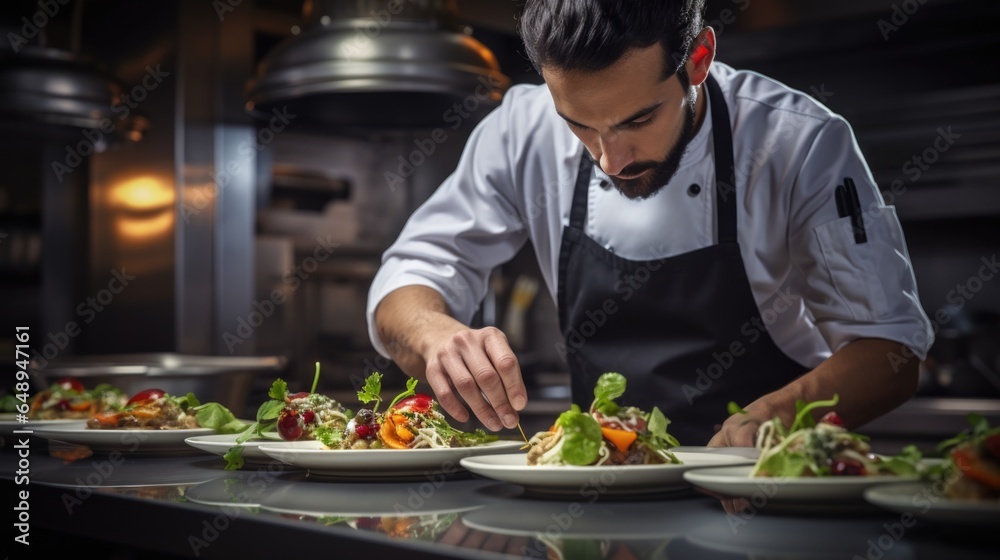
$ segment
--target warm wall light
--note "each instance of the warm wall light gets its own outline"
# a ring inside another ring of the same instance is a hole
[[[135,240],[159,236],[170,230],[174,223],[173,203],[176,197],[172,187],[152,176],[142,176],[130,179],[112,187],[108,196],[108,204],[110,212],[114,216],[116,232],[124,238]]]

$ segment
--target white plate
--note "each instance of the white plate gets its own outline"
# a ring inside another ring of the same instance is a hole
[[[874,486],[865,490],[863,494],[865,500],[874,505],[899,513],[910,513],[916,518],[946,524],[982,526],[1000,528],[1000,501],[969,501],[952,499],[946,496],[940,487],[924,482],[905,483]]]
[[[785,502],[830,503],[863,502],[863,491],[872,486],[889,483],[915,481],[917,477],[908,477],[881,475],[877,476],[801,477],[750,477],[753,467],[751,465],[702,469],[685,473],[684,479],[696,487],[725,496],[772,501],[778,503]]]
[[[84,421],[34,428],[34,434],[52,441],[57,441],[86,446],[96,452],[109,452],[116,451],[130,453],[174,453],[193,452],[193,448],[185,442],[185,438],[215,433],[210,428],[149,430],[133,429],[88,429]]]
[[[221,456],[225,455],[233,446],[237,445],[236,440],[239,434],[213,434],[188,437],[184,440],[189,446]],[[247,464],[265,465],[278,460],[260,451],[259,447],[264,444],[276,443],[274,438],[266,437],[262,439],[252,439],[243,443],[242,457]],[[295,445],[308,444],[307,440],[297,442],[286,442]]]
[[[12,435],[15,430],[30,429],[34,430],[36,428],[62,424],[66,424],[76,422],[80,422],[80,420],[57,419],[51,420],[31,420],[26,423],[22,423],[16,420],[13,419],[9,420],[4,420],[0,421],[0,435]]]
[[[461,459],[461,465],[473,473],[490,478],[523,486],[528,491],[535,493],[590,496],[608,494],[621,495],[684,490],[691,488],[683,479],[684,473],[698,468],[725,465],[752,465],[754,460],[744,457],[722,453],[678,452],[674,454],[683,464],[604,466],[529,466],[526,462],[526,454],[487,456]]]
[[[430,474],[449,473],[460,471],[459,460],[466,457],[488,454],[515,452],[525,444],[520,441],[497,441],[474,447],[420,449],[334,450],[324,448],[322,444],[316,441],[304,442],[278,442],[261,444],[258,449],[263,453],[293,466],[308,469],[310,473],[324,476],[359,479],[382,479],[394,477],[417,477]]]

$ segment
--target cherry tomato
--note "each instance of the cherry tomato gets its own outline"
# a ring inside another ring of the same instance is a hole
[[[860,462],[847,459],[849,460],[837,460],[833,462],[832,469],[832,474],[835,476],[863,476],[866,474],[866,470]]]
[[[162,397],[165,393],[161,389],[151,388],[139,392],[132,396],[127,403],[127,405],[131,405],[144,403],[154,401]]]
[[[307,392],[302,391],[304,392],[299,392],[292,394],[286,395],[286,403],[294,400],[308,397],[311,393]]]
[[[407,412],[426,413],[431,409],[433,401],[431,397],[425,394],[416,394],[401,400],[392,408],[398,412]]]
[[[830,411],[823,416],[820,420],[821,423],[826,423],[834,425],[841,427],[844,427],[844,423],[840,416],[835,411]]]
[[[289,408],[285,408],[280,411],[277,426],[277,430],[281,438],[287,441],[296,441],[301,437],[304,431],[299,413]]]
[[[85,388],[83,384],[79,381],[72,378],[64,377],[59,379],[56,383],[58,387],[64,390],[71,390],[79,392],[84,392]]]

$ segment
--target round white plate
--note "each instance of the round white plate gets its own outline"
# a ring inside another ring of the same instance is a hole
[[[753,465],[753,459],[721,453],[678,452],[674,454],[683,464],[604,466],[529,466],[526,462],[526,454],[486,456],[461,459],[461,465],[472,472],[486,477],[523,486],[527,490],[534,493],[575,495],[632,494],[684,490],[690,487],[683,479],[684,473],[699,468],[724,465]]]
[[[37,428],[55,425],[65,424],[77,422],[82,422],[79,420],[64,419],[44,420],[31,420],[26,423],[22,423],[14,419],[9,420],[4,420],[0,421],[0,435],[12,435],[15,430],[31,429],[33,430]]]
[[[865,500],[874,505],[899,513],[910,513],[916,518],[946,524],[985,526],[1000,528],[1000,500],[985,501],[958,500],[947,497],[941,487],[924,482],[905,483],[874,486],[865,490],[863,494]]]
[[[329,450],[317,441],[303,442],[285,442],[263,443],[257,448],[263,453],[290,465],[306,469],[312,474],[333,477],[361,479],[383,479],[389,477],[411,477],[439,473],[448,474],[462,470],[459,463],[461,458],[487,454],[515,452],[525,444],[519,441],[497,441],[473,447],[445,448],[354,450]]]
[[[218,455],[223,456],[235,445],[238,434],[213,434],[188,437],[183,440],[192,447]],[[242,444],[243,448],[242,455],[245,462],[250,464],[265,465],[278,460],[264,453],[259,449],[261,445],[275,443],[275,439],[266,436],[264,439],[251,439]],[[286,442],[295,445],[308,444],[307,440],[299,442]]]
[[[34,428],[34,434],[50,440],[86,446],[97,452],[108,452],[115,451],[133,453],[175,453],[190,452],[194,449],[184,441],[188,437],[212,434],[213,430],[207,428],[150,430],[134,429],[88,429],[84,421]]]
[[[863,491],[872,486],[889,483],[915,481],[918,477],[881,476],[797,477],[749,477],[753,467],[750,465],[701,469],[685,473],[684,479],[696,487],[726,496],[758,499],[779,502],[858,502],[863,500]]]

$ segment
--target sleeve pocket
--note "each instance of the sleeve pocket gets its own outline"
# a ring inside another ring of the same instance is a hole
[[[883,207],[880,215],[865,214],[867,241],[859,244],[855,242],[850,217],[845,217],[818,226],[814,229],[832,285],[843,306],[847,308],[855,321],[871,321],[887,317],[889,313],[885,289],[905,290],[908,286],[898,285],[893,288],[890,284],[902,279],[897,266],[902,258],[904,270],[909,273],[908,259],[894,211],[891,207]]]

